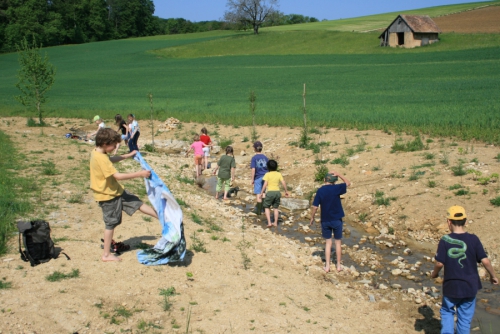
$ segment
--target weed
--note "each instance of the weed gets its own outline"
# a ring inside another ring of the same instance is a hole
[[[365,222],[366,219],[368,215],[367,213],[360,213],[358,216],[359,221],[364,222]]]
[[[249,269],[249,268],[251,261],[247,253],[247,249],[251,246],[251,243],[245,240],[245,225],[243,220],[242,222],[241,228],[242,234],[242,240],[238,243],[237,247],[240,251],[242,259],[243,268],[246,270]]]
[[[411,141],[404,142],[402,138],[397,138],[393,144],[392,146],[391,153],[400,152],[410,152],[419,151],[425,149],[425,146],[422,141],[419,135],[418,135]]]
[[[489,177],[482,177],[484,178],[479,178],[478,181],[479,184],[483,185],[487,185],[489,183],[490,179]]]
[[[440,163],[444,165],[449,165],[449,159],[448,154],[447,152],[443,152],[443,156],[440,160]]]
[[[78,194],[74,194],[69,197],[66,201],[69,203],[76,204],[80,204],[84,203],[84,194],[80,193]]]
[[[436,185],[436,181],[432,180],[428,180],[427,186],[430,188],[435,188],[437,184]]]
[[[326,159],[322,159],[324,160],[318,159],[316,159],[314,163],[316,165],[320,165],[325,164],[330,160]]]
[[[207,253],[207,249],[205,247],[205,243],[200,239],[196,236],[196,232],[193,232],[193,234],[191,237],[192,245],[192,249],[197,252]]]
[[[156,150],[154,145],[147,143],[142,146],[142,150],[147,152],[154,153]]]
[[[249,138],[245,136],[244,138],[243,136],[242,142],[248,142],[249,140]]]
[[[186,272],[186,276],[189,278],[192,278],[193,276],[194,275],[190,272]]]
[[[177,175],[176,178],[179,182],[192,185],[196,182],[193,179],[179,175]]]
[[[419,178],[425,174],[425,171],[413,171],[409,178],[410,181],[418,180]]]
[[[56,237],[52,238],[52,240],[54,244],[58,244],[60,242],[64,242],[70,240],[67,237],[55,238]]]
[[[222,242],[230,242],[230,239],[226,238],[228,237],[223,237]]]
[[[56,271],[51,274],[47,276],[46,275],[46,280],[52,282],[60,281],[64,279],[77,278],[78,278],[80,273],[79,270],[80,269],[73,269],[71,273],[67,274],[57,271]]]
[[[469,194],[469,190],[465,189],[460,189],[457,191],[453,193],[457,196],[462,196],[467,195]]]
[[[451,186],[447,189],[450,190],[456,190],[462,188],[463,188],[463,186],[459,184],[455,184]]]
[[[424,158],[428,160],[431,160],[435,158],[435,154],[431,153],[424,153]]]
[[[310,308],[309,308],[305,306],[304,305],[303,310],[307,312],[310,311]]]
[[[233,144],[233,140],[230,138],[221,138],[219,142],[219,145],[223,150],[228,146],[232,144]]]
[[[170,310],[172,304],[169,299],[171,297],[177,294],[174,287],[170,287],[166,289],[160,289],[160,296],[163,296],[163,301],[162,299],[161,305],[163,310],[166,311]]]
[[[484,188],[482,192],[484,194],[482,195],[487,195],[489,191],[487,190],[489,189]]]
[[[132,316],[132,312],[124,307],[125,306],[120,306],[114,309],[114,310],[117,316],[122,316],[120,317],[128,318]]]
[[[318,166],[317,166],[315,174],[315,181],[318,182],[323,182],[325,178],[325,177],[328,173],[329,172],[327,167],[323,164]]]
[[[498,196],[495,198],[490,200],[490,203],[497,207],[500,206],[500,196]]]
[[[349,159],[347,155],[341,155],[340,157],[336,158],[331,161],[332,164],[338,164],[345,168],[350,163]]]
[[[189,301],[189,304],[195,306],[193,305],[197,305],[199,304],[195,301],[191,301],[190,303]]]
[[[199,225],[203,225],[203,221],[202,221],[201,217],[194,212],[191,213],[191,218],[193,222]]]
[[[46,161],[41,163],[42,169],[42,174],[45,175],[51,176],[60,174],[55,165],[52,161]]]
[[[74,157],[72,156],[67,156],[67,159],[70,160],[74,160]]]
[[[384,192],[377,190],[376,190],[374,203],[380,206],[380,205],[389,206],[391,201],[393,201],[397,199],[396,197],[384,197]]]
[[[458,165],[450,167],[453,173],[454,176],[462,176],[467,174],[467,172],[464,168],[463,163],[462,161],[459,161]]]
[[[0,280],[0,290],[5,289],[10,289],[12,287],[12,283],[11,282],[7,282],[3,280]]]
[[[499,163],[500,161],[500,153],[499,153],[493,158],[496,159]]]
[[[334,300],[334,299],[331,295],[327,294],[325,294],[325,297],[329,299],[330,300]]]
[[[183,200],[179,198],[176,198],[177,203],[181,206],[187,208],[189,208],[189,205]]]
[[[215,235],[213,235],[212,234],[211,239],[215,241],[219,239],[219,237]]]

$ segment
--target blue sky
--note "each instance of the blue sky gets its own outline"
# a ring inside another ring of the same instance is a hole
[[[325,19],[329,20],[343,18],[355,17],[388,12],[400,11],[420,8],[452,4],[476,2],[470,0],[466,1],[454,0],[408,0],[404,1],[388,0],[346,0],[342,1],[336,0],[281,0],[279,10],[287,14],[295,13],[318,18],[320,20]],[[164,18],[184,18],[193,22],[211,20],[217,20],[221,19],[226,9],[227,0],[153,0],[156,10],[154,15]]]

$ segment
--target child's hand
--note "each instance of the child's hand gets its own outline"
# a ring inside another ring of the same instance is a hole
[[[314,222],[314,217],[311,217],[310,224],[310,226],[312,226]]]
[[[490,282],[495,285],[498,285],[499,283],[499,281],[497,277],[490,277]]]
[[[150,178],[151,174],[151,171],[147,170],[144,170],[139,173],[141,173],[140,176],[146,178]]]
[[[285,193],[285,197],[289,197],[289,194],[286,190]]]

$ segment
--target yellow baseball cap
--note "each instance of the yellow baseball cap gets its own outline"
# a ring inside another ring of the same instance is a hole
[[[460,206],[453,206],[447,209],[449,210],[447,211],[448,215],[447,218],[451,220],[461,220],[465,218],[467,218],[467,216],[464,208]]]
[[[101,119],[99,115],[96,115],[93,119],[94,123],[95,122]]]

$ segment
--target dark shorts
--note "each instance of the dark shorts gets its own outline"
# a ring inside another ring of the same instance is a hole
[[[336,221],[326,222],[321,222],[322,230],[322,235],[324,239],[331,239],[333,234],[335,240],[341,240],[342,238],[343,223],[342,220],[334,220]]]
[[[121,224],[122,220],[122,210],[126,212],[130,216],[134,214],[144,203],[135,195],[130,193],[125,189],[122,195],[111,200],[98,202],[103,212],[103,218],[105,225],[105,230],[113,230],[117,226]]]
[[[268,208],[272,207],[277,209],[278,208],[280,204],[281,192],[279,191],[268,191],[263,201],[263,206],[264,208]]]

